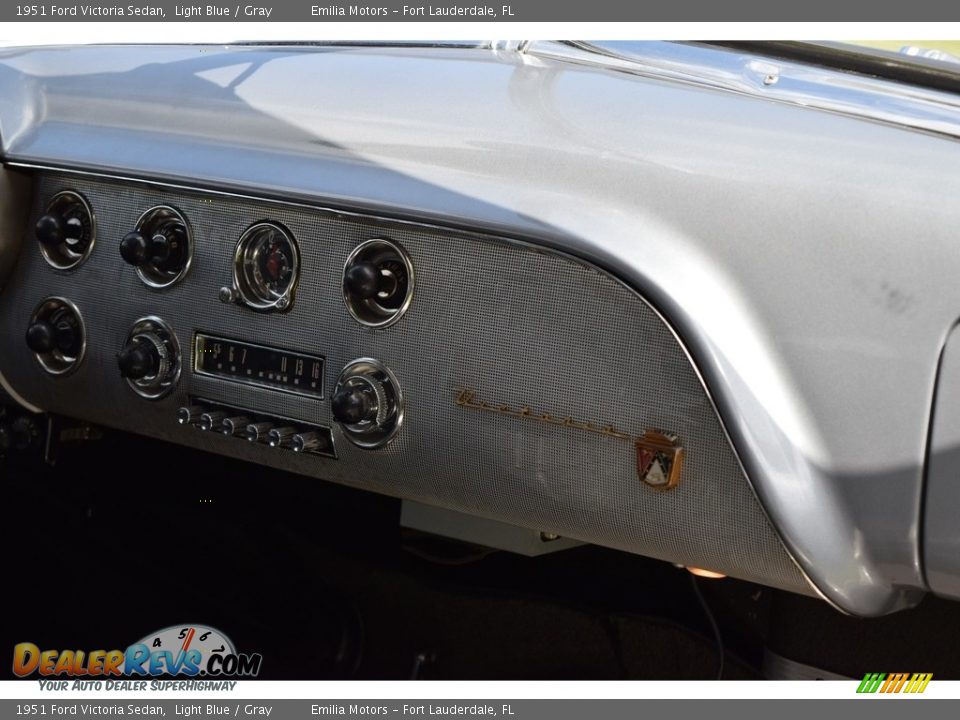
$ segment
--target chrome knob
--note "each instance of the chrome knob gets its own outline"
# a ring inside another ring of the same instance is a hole
[[[241,436],[246,434],[249,418],[242,416],[226,417],[222,422],[220,428],[223,434],[230,436]]]
[[[269,422],[259,422],[257,423],[252,423],[247,425],[245,432],[246,439],[251,442],[265,442],[270,431],[273,427],[273,424]]]
[[[201,416],[204,412],[204,408],[200,406],[185,406],[178,409],[177,414],[177,422],[182,425],[193,425],[199,422]]]
[[[298,433],[293,436],[291,440],[291,449],[295,452],[299,453],[304,452],[309,452],[323,448],[326,444],[324,439],[318,432],[310,431],[311,432]]]
[[[201,430],[208,431],[221,428],[222,423],[226,416],[224,412],[213,410],[201,414],[198,425]]]
[[[280,428],[274,428],[268,432],[267,441],[270,447],[279,448],[287,446],[295,433],[295,428],[289,426],[285,426]]]

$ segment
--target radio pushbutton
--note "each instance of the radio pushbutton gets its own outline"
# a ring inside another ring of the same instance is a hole
[[[248,424],[245,431],[245,435],[248,441],[253,442],[266,442],[270,430],[275,426],[269,422],[258,422]]]
[[[267,437],[267,441],[270,447],[277,448],[286,447],[296,432],[295,428],[288,426],[271,429]]]
[[[201,430],[208,431],[221,429],[222,422],[225,418],[225,412],[212,410],[201,415],[199,421],[198,426]]]
[[[327,449],[327,439],[319,433],[315,431],[296,433],[292,438],[290,444],[291,449],[297,453],[310,452],[318,450]]]
[[[221,431],[226,435],[231,436],[245,436],[250,420],[245,416],[233,416],[224,418],[220,426]]]
[[[182,425],[194,425],[198,423],[202,414],[204,413],[204,408],[200,406],[195,405],[193,406],[187,406],[179,408],[177,412],[177,422]]]

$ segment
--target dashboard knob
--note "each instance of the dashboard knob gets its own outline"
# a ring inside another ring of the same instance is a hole
[[[122,377],[137,380],[150,376],[156,375],[161,361],[157,347],[140,337],[136,337],[131,341],[116,355]]]
[[[245,436],[249,442],[262,442],[267,439],[270,431],[273,427],[272,423],[268,422],[259,422],[249,424],[246,428]]]
[[[277,448],[286,447],[295,433],[295,428],[288,426],[271,429],[267,436],[267,441],[270,447]]]
[[[332,399],[332,413],[336,421],[345,424],[354,425],[375,420],[377,416],[378,405],[375,394],[371,386],[367,383],[353,382],[355,383],[346,383],[336,391]]]
[[[82,344],[82,332],[77,324],[76,319],[72,314],[61,314],[54,324],[54,335],[56,347],[65,355],[75,357],[80,351]]]
[[[403,418],[403,397],[397,380],[387,367],[375,359],[363,358],[350,362],[340,373],[331,398],[331,409],[333,417],[347,438],[358,447],[373,449],[381,447],[389,442],[398,431]]]
[[[294,434],[290,443],[291,449],[297,453],[309,452],[324,448],[326,443],[320,433],[313,431]]]
[[[65,357],[76,357],[82,349],[83,334],[76,316],[72,311],[65,307],[57,307],[44,319],[38,319],[29,326],[26,332],[26,341],[29,348],[39,354],[47,354],[57,350]]]
[[[131,265],[139,267],[147,262],[151,257],[150,248],[151,244],[145,235],[138,231],[133,231],[126,234],[122,239],[120,245],[120,253],[124,261]]]
[[[41,252],[48,263],[59,270],[70,270],[84,261],[91,251],[96,238],[96,223],[92,209],[83,196],[73,190],[63,190],[52,197],[34,227],[34,233],[40,247]]]
[[[83,225],[80,219],[76,217],[67,217],[54,213],[47,213],[39,218],[35,227],[35,234],[37,239],[46,246],[56,246],[66,243],[74,244],[82,239],[84,232]]]
[[[384,278],[379,268],[371,262],[359,262],[349,267],[344,276],[344,285],[347,292],[352,296],[359,299],[368,299],[377,296],[381,291]]]
[[[35,359],[46,372],[56,376],[68,374],[78,367],[84,354],[85,347],[83,322],[77,308],[68,300],[58,297],[50,297],[43,301],[35,310],[31,317],[25,333],[26,344],[35,355]]]
[[[156,400],[170,392],[179,379],[181,368],[181,357],[178,343],[172,329],[161,318],[150,316],[136,321],[131,327],[123,346],[117,356],[117,360],[121,375],[132,389],[144,398]],[[188,407],[184,424],[192,423],[195,412]]]
[[[211,410],[201,415],[199,421],[198,426],[202,431],[221,430],[222,423],[225,418],[225,413],[221,411]]]
[[[191,233],[185,217],[177,209],[167,206],[156,206],[143,214],[132,231],[123,236],[120,242],[120,254],[125,262],[135,267],[142,281],[149,286],[159,288],[169,286],[181,278],[186,272],[190,262],[191,248]]]
[[[199,422],[200,416],[204,413],[204,409],[202,406],[195,405],[180,407],[177,412],[177,422],[182,425],[193,425]]]
[[[226,435],[231,436],[245,436],[249,422],[249,418],[242,416],[225,417],[220,426],[221,431]]]
[[[40,354],[50,353],[56,345],[56,331],[54,327],[51,323],[40,320],[30,325],[26,332],[26,342],[29,348],[34,352]]]

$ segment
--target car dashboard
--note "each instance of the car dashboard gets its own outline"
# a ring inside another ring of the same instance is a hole
[[[560,43],[429,46],[122,46],[16,49],[0,52],[0,131],[4,156],[0,286],[0,376],[12,406],[73,418],[259,466],[401,499],[440,532],[477,522],[529,531],[539,553],[558,540],[603,546],[818,598],[847,613],[875,616],[912,606],[927,592],[960,597],[959,536],[947,518],[959,497],[936,444],[935,389],[957,311],[950,249],[958,218],[957,144],[943,126],[959,106],[941,91],[929,91],[929,112],[917,119],[892,84],[725,48],[651,42],[641,59]],[[894,108],[883,117],[810,90],[817,74]],[[820,108],[790,96],[791,83],[823,101]],[[171,477],[190,483],[190,468],[169,468]]]

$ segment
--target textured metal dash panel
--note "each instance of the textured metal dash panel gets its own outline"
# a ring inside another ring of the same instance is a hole
[[[505,240],[315,209],[128,182],[46,173],[38,178],[33,221],[47,198],[65,187],[83,192],[95,209],[100,236],[90,260],[73,272],[57,272],[44,263],[32,239],[21,257],[15,280],[0,300],[0,369],[26,398],[54,411],[271,466],[680,563],[701,566],[799,592],[811,592],[757,502],[692,365],[663,321],[633,292],[603,272],[563,256]],[[190,394],[313,423],[332,424],[328,402],[195,375],[186,367],[177,391],[157,403],[138,398],[118,376],[114,359],[130,325],[143,315],[158,315],[170,323],[186,348],[197,330],[325,356],[325,387],[333,387],[340,368],[358,356],[375,357],[393,369],[406,398],[404,425],[391,445],[375,452],[357,449],[334,429],[339,460],[297,455],[176,425],[175,410]],[[247,225],[268,218],[284,223],[300,241],[302,280],[291,312],[267,314],[217,302],[217,288],[229,283],[234,243]],[[388,237],[405,246],[418,272],[416,296],[408,313],[395,326],[381,330],[361,329],[345,309],[340,290],[342,266],[351,249],[370,237]],[[190,273],[183,282],[162,292],[145,288],[118,255],[117,244],[144,210],[159,203],[175,205],[190,219],[197,245]],[[455,405],[461,390],[472,389],[484,400],[618,428],[634,437],[651,428],[667,429],[680,436],[686,452],[682,483],[673,490],[658,493],[638,481],[632,441]],[[33,306],[51,294],[65,295],[80,307],[88,332],[88,358],[70,378],[50,379],[33,362],[21,339]]]

